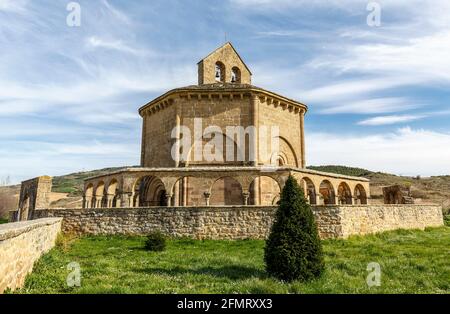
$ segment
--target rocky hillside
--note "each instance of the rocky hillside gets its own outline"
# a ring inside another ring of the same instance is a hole
[[[444,176],[427,177],[427,178],[400,176],[378,172],[374,172],[365,169],[342,166],[331,165],[329,166],[311,166],[307,168],[311,169],[321,171],[368,178],[371,180],[371,193],[374,202],[382,202],[382,187],[395,184],[410,185],[413,197],[419,199],[425,203],[438,203],[443,205],[446,212],[450,210],[450,175]],[[100,175],[125,168],[121,167],[119,168],[108,168],[104,169],[70,174],[53,178],[53,192],[66,193],[66,195],[59,200],[52,203],[52,207],[71,207],[81,205],[81,200],[83,188],[83,180],[89,177]],[[0,187],[0,215],[9,209],[2,207],[11,207],[11,204],[16,204],[20,186]],[[10,203],[13,198],[14,202]]]

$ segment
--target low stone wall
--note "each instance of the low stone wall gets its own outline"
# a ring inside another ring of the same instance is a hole
[[[242,239],[249,238],[262,239],[266,237],[272,224],[276,207],[260,207],[253,206],[245,207],[241,206],[217,207],[212,206],[208,207],[172,207],[128,208],[118,208],[108,209],[104,208],[92,209],[62,209],[36,210],[34,214],[36,218],[45,217],[63,217],[62,231],[68,233],[98,235],[123,234],[144,235],[156,230],[159,230],[168,235],[178,237],[193,237],[199,239]]]
[[[409,204],[407,205],[393,205],[349,206],[341,206],[340,211],[342,230],[342,236],[345,238],[351,235],[358,234],[360,235],[398,229],[423,229],[427,227],[437,227],[443,225],[443,220],[442,207],[438,205],[418,205]]]
[[[65,209],[37,210],[34,214],[36,218],[45,217],[63,217],[62,231],[70,233],[96,235],[119,234],[129,234],[144,235],[155,230],[159,230],[169,235],[178,237],[185,236],[200,239],[242,239],[246,238],[263,239],[268,235],[274,218],[276,207],[270,206],[213,206],[209,207],[173,207],[94,209]],[[422,229],[428,226],[443,226],[442,206],[433,205],[354,205],[352,206],[314,206],[313,209],[321,238],[344,238],[356,234],[365,234],[397,229]]]
[[[5,289],[9,288],[13,290],[21,287],[24,283],[26,275],[31,272],[35,261],[43,254],[49,251],[55,244],[56,238],[61,229],[62,218],[48,218],[0,225],[0,293],[3,293]]]

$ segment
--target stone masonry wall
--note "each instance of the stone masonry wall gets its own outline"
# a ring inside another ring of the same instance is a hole
[[[385,205],[357,206],[340,206],[341,214],[342,234],[344,238],[354,234],[366,234],[398,229],[423,229],[427,227],[437,227],[443,225],[443,220],[442,207],[438,205],[415,205],[410,204],[406,205]]]
[[[71,233],[96,235],[105,234],[131,234],[144,235],[155,230],[159,230],[169,235],[178,237],[185,236],[200,239],[243,239],[247,238],[264,239],[268,234],[274,218],[276,207],[270,206],[213,206],[211,207],[168,207],[117,209],[71,209],[43,210],[35,211],[35,217],[64,217],[62,231]],[[437,205],[371,205],[367,206],[317,206],[313,207],[321,238],[345,238],[351,235],[373,233],[396,229],[423,229],[429,226],[443,226],[443,220],[441,207]]]
[[[0,293],[3,293],[5,289],[9,288],[13,290],[21,287],[24,283],[26,275],[31,272],[35,261],[43,254],[49,251],[55,244],[56,238],[61,229],[61,218],[48,218],[0,225]]]

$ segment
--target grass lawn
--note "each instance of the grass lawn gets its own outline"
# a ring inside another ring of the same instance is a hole
[[[227,241],[169,240],[166,252],[148,252],[143,249],[145,237],[86,237],[76,240],[68,246],[59,245],[39,260],[32,274],[27,277],[25,287],[18,293],[450,293],[450,227],[442,227],[421,231],[407,231],[403,230],[362,237],[353,237],[347,240],[328,240],[323,242],[326,259],[326,272],[322,278],[308,283],[284,283],[268,277],[264,270],[263,255],[264,241],[253,240]],[[69,288],[66,284],[66,277],[70,272],[66,266],[71,262],[78,262],[81,266],[82,277],[81,288]],[[381,265],[381,286],[369,288],[366,283],[367,264],[374,261]]]

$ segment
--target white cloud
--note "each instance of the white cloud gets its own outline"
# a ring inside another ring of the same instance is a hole
[[[86,39],[86,43],[91,47],[96,48],[102,48],[114,50],[122,52],[129,53],[135,55],[139,55],[143,56],[147,54],[147,52],[143,50],[136,49],[126,44],[121,40],[108,40],[100,38],[95,36],[92,36]]]
[[[7,12],[22,13],[26,11],[26,7],[27,1],[23,0],[0,0],[0,12],[2,11]]]
[[[367,114],[386,113],[404,111],[415,108],[420,107],[420,105],[412,102],[409,99],[400,97],[388,97],[386,98],[380,98],[361,100],[356,101],[352,102],[339,102],[338,104],[332,103],[331,105],[327,105],[326,108],[321,110],[320,113],[325,114],[347,113],[360,114]]]
[[[421,119],[427,116],[425,115],[391,115],[389,116],[383,116],[375,117],[363,120],[359,122],[358,121],[358,125],[374,126],[385,125],[403,123],[409,122]]]
[[[358,134],[343,134],[339,132],[332,133],[313,133],[307,134],[307,145],[308,164],[313,165],[338,164],[360,167],[375,171],[381,171],[398,174],[409,175],[450,175],[450,134],[406,127],[391,133],[362,136]]]
[[[377,43],[356,45],[347,47],[343,54],[327,60],[321,59],[312,63],[318,66],[327,67],[331,67],[343,72],[351,72],[376,74],[389,78],[401,78],[394,86],[409,85],[414,83],[431,84],[441,83],[450,84],[450,51],[450,32],[448,30],[426,36],[413,38],[402,44],[389,44]]]

